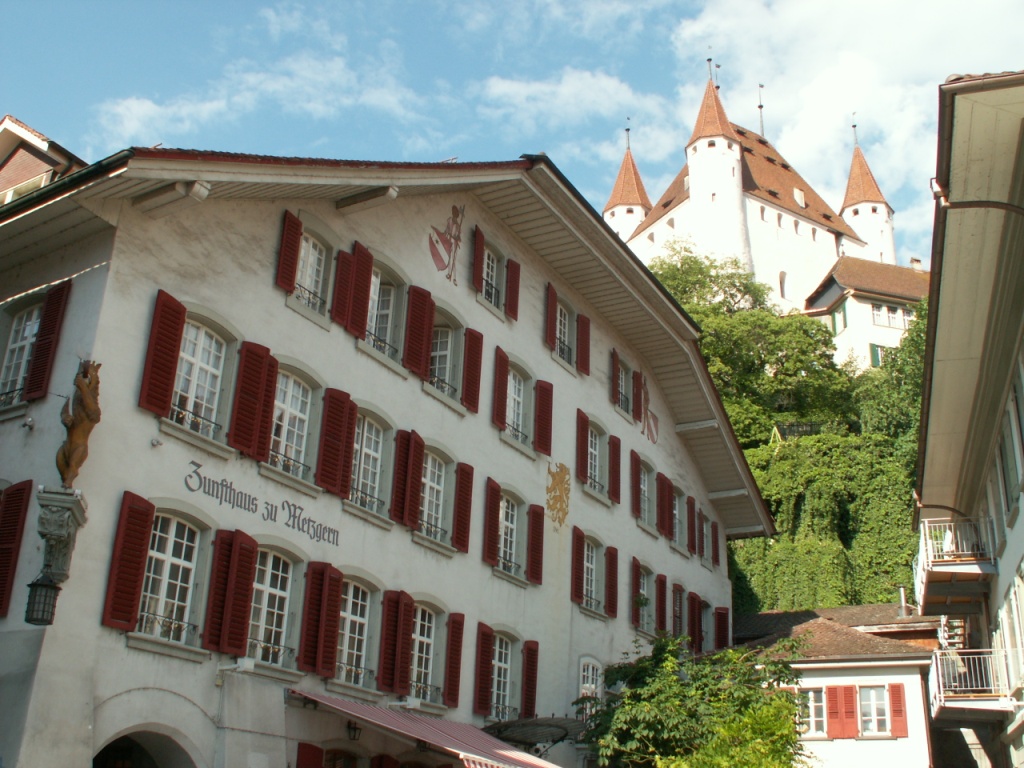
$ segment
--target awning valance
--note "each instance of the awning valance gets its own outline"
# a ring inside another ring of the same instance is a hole
[[[293,690],[292,694],[314,702],[357,721],[419,741],[458,757],[466,768],[560,768],[554,764],[517,749],[470,724],[419,715],[404,711],[370,705],[325,695]]]

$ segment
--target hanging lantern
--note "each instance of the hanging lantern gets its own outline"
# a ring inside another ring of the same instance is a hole
[[[29,584],[29,594],[25,617],[25,621],[30,624],[47,626],[53,624],[57,598],[61,588],[51,576],[48,570],[44,569],[34,582]]]

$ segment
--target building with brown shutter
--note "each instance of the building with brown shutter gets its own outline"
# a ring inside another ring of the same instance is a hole
[[[491,163],[375,163],[136,148],[113,155],[0,205],[0,333],[6,389],[0,397],[0,696],[0,758],[5,766],[298,766],[532,768],[546,763],[523,749],[570,768],[583,760],[572,701],[601,689],[602,668],[660,630],[688,634],[699,651],[729,643],[731,595],[724,550],[726,539],[771,533],[771,522],[697,349],[697,329],[546,156]],[[87,457],[72,488],[62,488],[53,457],[65,436],[60,414],[76,383],[99,391],[100,413],[71,408],[69,420],[92,417]],[[76,379],[83,359],[101,364],[98,373]]]

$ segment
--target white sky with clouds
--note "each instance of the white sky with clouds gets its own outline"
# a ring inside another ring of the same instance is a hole
[[[605,206],[621,159],[628,116],[634,155],[653,201],[680,169],[707,77],[707,57],[714,57],[725,110],[732,121],[758,131],[758,84],[763,84],[765,133],[792,165],[837,209],[841,205],[853,147],[851,124],[855,112],[859,140],[883,192],[896,210],[898,258],[905,265],[913,255],[928,261],[933,207],[927,184],[935,169],[937,86],[951,74],[1024,70],[1019,37],[1024,25],[1023,0],[556,0],[341,0],[321,5],[311,2],[100,2],[37,0],[4,8],[6,61],[17,64],[0,88],[0,114],[11,113],[90,162],[134,144],[282,155],[403,161],[512,160],[524,153],[545,152],[598,211]]]

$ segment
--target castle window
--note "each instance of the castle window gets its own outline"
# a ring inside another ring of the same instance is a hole
[[[811,231],[811,235],[812,241],[816,241],[817,228],[816,227],[812,227]]]
[[[634,209],[630,207],[629,206],[626,210],[626,214],[629,215],[633,214],[634,213]]]
[[[777,215],[777,227],[781,228],[782,226],[783,215],[779,212]]]
[[[766,209],[764,205],[760,206],[760,217],[762,221],[766,221]]]
[[[859,210],[858,208],[854,208],[853,211],[853,216],[859,216]]]
[[[786,299],[786,278],[787,276],[785,271],[781,271],[779,274],[779,288],[780,298]]]
[[[716,141],[713,139],[710,140],[709,139],[707,145],[710,149],[711,148],[716,146]]]
[[[871,206],[871,212],[874,214],[878,212],[878,210],[877,206]]]
[[[793,224],[794,226],[794,232],[795,234],[799,234],[799,224],[800,224],[799,220],[794,220]]]

